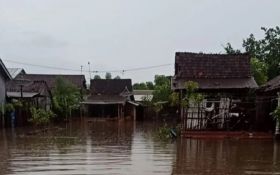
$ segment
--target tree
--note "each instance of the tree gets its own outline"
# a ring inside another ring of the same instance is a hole
[[[145,83],[141,82],[143,83],[136,83],[133,85],[133,89],[138,90],[147,90],[148,89]]]
[[[79,108],[80,100],[81,102],[81,97],[79,89],[76,87],[70,82],[66,80],[61,77],[58,77],[56,80],[53,99],[54,106],[55,112],[56,112],[58,116],[62,116],[68,118],[66,117],[71,116],[71,111]]]
[[[121,77],[120,76],[116,76],[116,77],[113,78],[115,79],[121,79]]]
[[[166,76],[162,75],[156,75],[155,78],[155,85],[153,93],[153,101],[156,102],[165,101],[169,101],[171,93],[172,93],[171,86],[170,78]]]
[[[100,75],[96,75],[95,74],[94,79],[101,79]]]
[[[267,64],[266,64],[258,59],[254,58],[252,58],[251,61],[252,72],[255,79],[258,85],[262,85],[266,83],[268,79],[267,74]]]
[[[154,86],[153,82],[149,82],[151,81],[147,82],[146,81],[146,85],[147,89],[152,90],[154,90]]]
[[[244,50],[250,54],[252,58],[251,62],[253,74],[257,83],[260,85],[264,84],[266,81],[271,79],[275,77],[280,74],[280,65],[279,67],[280,59],[280,29],[278,26],[274,28],[266,28],[262,27],[261,30],[264,31],[264,38],[257,40],[253,34],[250,34],[248,38],[244,39],[243,42],[242,47],[243,45]],[[229,42],[226,47],[224,47],[225,51],[230,54],[235,53],[240,53],[240,50],[234,50]]]
[[[112,77],[111,73],[107,72],[105,75],[105,79],[112,79]]]
[[[224,45],[224,48],[226,52],[226,53],[231,54],[240,54],[241,52],[241,51],[237,49],[235,50],[230,43],[227,43],[225,47]]]
[[[267,73],[268,79],[271,79],[275,77],[280,74],[280,69],[279,65],[280,61],[280,29],[278,26],[274,28],[268,28],[262,27],[261,30],[264,31],[264,38],[257,41],[252,33],[247,39],[243,40],[243,48],[244,46],[246,52],[249,52],[252,56],[253,57],[266,64],[267,64]]]

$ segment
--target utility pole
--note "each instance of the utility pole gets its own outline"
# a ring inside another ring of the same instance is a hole
[[[89,73],[89,77],[91,81],[91,75],[90,62],[88,62]]]
[[[83,73],[83,66],[81,64],[81,76]]]

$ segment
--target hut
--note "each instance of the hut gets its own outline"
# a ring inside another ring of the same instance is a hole
[[[180,94],[180,101],[186,92],[185,83],[189,81],[197,82],[199,86],[198,91],[203,94],[204,99],[200,105],[191,104],[186,111],[182,106],[180,111],[183,128],[187,130],[230,130],[241,129],[244,123],[248,122],[254,114],[247,111],[248,107],[245,102],[251,90],[253,90],[258,87],[251,73],[250,60],[250,56],[247,54],[209,54],[199,53],[177,52],[175,56],[175,74],[171,82],[172,89]]]
[[[137,103],[135,103],[133,94],[132,87],[131,79],[93,79],[90,83],[90,96],[81,104],[84,104],[87,111],[87,115],[90,117],[99,118],[123,118],[128,117],[136,119],[136,109]]]

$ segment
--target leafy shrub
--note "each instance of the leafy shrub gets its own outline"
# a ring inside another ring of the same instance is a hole
[[[31,119],[29,119],[29,121],[36,125],[44,125],[49,124],[51,120],[54,116],[54,113],[52,111],[48,110],[47,111],[43,109],[38,108],[37,110],[35,107],[31,107],[30,109],[31,115]]]

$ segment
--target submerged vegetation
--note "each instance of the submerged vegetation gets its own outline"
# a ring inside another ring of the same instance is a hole
[[[31,107],[30,109],[31,115],[31,119],[30,117],[29,122],[33,123],[36,126],[41,126],[49,124],[52,118],[54,118],[55,115],[54,114],[51,110],[45,110],[40,108],[36,109],[35,107]]]

